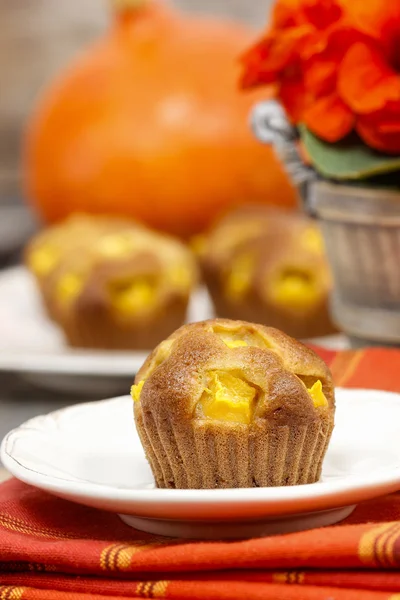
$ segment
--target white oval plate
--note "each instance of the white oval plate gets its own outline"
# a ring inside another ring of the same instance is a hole
[[[0,274],[0,371],[17,372],[31,382],[52,389],[69,393],[98,393],[102,396],[123,393],[147,356],[147,352],[138,352],[98,351],[90,350],[82,351],[68,347],[59,328],[50,321],[42,309],[41,300],[33,279],[25,267],[20,266],[9,269]],[[205,288],[199,288],[193,295],[189,306],[187,318],[188,322],[212,318],[214,313],[211,301]],[[348,340],[341,334],[313,340],[314,343],[326,348],[343,349],[349,346]]]
[[[68,347],[61,331],[45,314],[34,280],[25,267],[20,266],[6,270],[0,274],[0,371],[15,372],[20,374],[26,379],[35,384],[52,389],[69,393],[100,393],[104,395],[125,392],[134,375],[143,363],[147,355],[147,351],[138,351],[132,352],[81,350]],[[199,288],[193,296],[189,305],[187,321],[196,321],[212,318],[214,314],[211,302],[207,292],[204,288]]]
[[[32,277],[25,267],[19,266],[0,273],[0,370],[83,375],[131,376],[143,363],[147,355],[146,351],[131,352],[79,350],[68,347],[60,329],[52,323],[43,310],[41,300]],[[206,290],[200,288],[194,295],[188,311],[188,321],[208,319],[213,316],[212,306]]]
[[[32,419],[6,436],[1,447],[1,461],[14,476],[27,483],[69,500],[125,515],[124,520],[137,528],[160,534],[202,538],[243,537],[303,529],[333,523],[347,516],[358,502],[400,489],[400,395],[379,391],[337,389],[336,425],[324,463],[322,480],[315,484],[289,487],[209,490],[164,490],[155,488],[153,478],[134,427],[131,398],[125,397],[73,406],[51,414]]]

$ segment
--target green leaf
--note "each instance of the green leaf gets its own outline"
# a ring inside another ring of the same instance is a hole
[[[316,171],[326,178],[345,181],[358,180],[363,180],[385,174],[400,171],[400,156],[388,156],[373,150],[364,144],[357,136],[353,135],[340,142],[332,144],[324,141],[317,137],[305,126],[300,126],[300,137]]]

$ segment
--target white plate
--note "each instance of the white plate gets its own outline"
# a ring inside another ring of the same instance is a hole
[[[98,391],[105,395],[125,391],[129,382],[145,360],[147,352],[89,351],[81,351],[68,347],[60,329],[50,321],[43,310],[41,300],[32,277],[23,266],[12,268],[0,273],[0,371],[17,372],[34,383],[53,389],[77,393],[94,392]],[[212,306],[206,290],[202,287],[193,295],[188,312],[188,321],[196,321],[214,317]]]
[[[49,320],[42,308],[41,300],[32,277],[23,266],[10,269],[0,273],[0,371],[16,372],[32,382],[48,388],[71,393],[99,393],[103,396],[125,392],[134,375],[146,358],[146,352],[96,351],[92,350],[82,351],[68,347],[59,328]],[[188,322],[211,318],[215,315],[206,289],[200,287],[191,299],[187,317]],[[338,349],[349,347],[345,336],[329,336],[321,339],[314,339],[313,342],[329,348]]]
[[[243,537],[299,530],[334,523],[348,515],[358,502],[400,489],[400,395],[378,391],[337,389],[336,427],[324,462],[322,480],[315,484],[288,487],[209,490],[164,490],[155,488],[153,478],[134,427],[131,398],[126,397],[75,406],[31,420],[7,435],[1,447],[1,459],[5,467],[16,477],[27,483],[72,501],[125,515],[124,520],[139,529],[163,535],[204,538]]]

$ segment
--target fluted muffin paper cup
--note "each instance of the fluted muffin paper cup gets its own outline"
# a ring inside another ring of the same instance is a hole
[[[187,297],[170,302],[169,306],[161,307],[151,315],[145,315],[141,318],[124,322],[117,319],[106,305],[87,304],[83,306],[78,304],[72,308],[63,316],[59,320],[68,341],[72,346],[95,349],[142,350],[152,348],[185,322],[188,302]]]
[[[159,488],[198,489],[261,487],[283,486],[313,483],[320,479],[323,461],[333,429],[333,417],[328,421],[316,421],[308,424],[295,426],[273,426],[261,420],[253,423],[250,427],[233,423],[221,423],[205,420],[194,420],[191,427],[186,426],[181,428],[174,426],[172,422],[163,419],[160,427],[152,413],[146,413],[146,425],[143,419],[143,413],[139,407],[136,417],[137,430]]]

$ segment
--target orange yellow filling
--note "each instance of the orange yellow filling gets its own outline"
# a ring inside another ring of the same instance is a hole
[[[96,246],[97,252],[102,256],[110,259],[123,257],[129,254],[132,250],[134,246],[132,233],[125,234],[112,234],[101,237]]]
[[[200,416],[213,419],[218,421],[231,422],[246,424],[250,423],[253,411],[253,402],[256,396],[256,389],[240,378],[227,372],[219,371],[215,371],[210,374],[208,386],[205,390],[200,401]],[[323,392],[321,380],[317,380],[312,387],[307,390],[311,397],[316,408],[328,406],[328,402]],[[135,403],[140,400],[140,396],[145,380],[141,380],[138,384],[131,386],[131,396]]]
[[[243,254],[236,259],[233,263],[226,282],[226,292],[231,296],[235,298],[240,298],[247,292],[250,287],[252,279],[254,267],[254,256],[250,254]]]
[[[316,408],[323,407],[328,407],[328,402],[323,392],[321,380],[317,380],[313,385],[308,391],[311,397]]]
[[[230,373],[221,371],[215,371],[210,373],[208,385],[204,392],[200,402],[201,413],[203,417],[225,422],[232,422],[245,424],[249,424],[251,420],[253,409],[252,405],[256,395],[256,390],[244,380]]]
[[[37,249],[32,252],[29,258],[29,263],[31,268],[36,275],[40,276],[44,276],[51,272],[56,266],[58,262],[58,252],[53,248],[47,245]]]
[[[72,273],[67,273],[61,277],[57,283],[56,288],[56,295],[58,299],[62,305],[67,306],[71,304],[76,298],[80,292],[84,284],[84,280],[82,276],[78,274],[70,272]]]
[[[134,401],[134,402],[138,402],[140,399],[140,395],[145,381],[143,380],[136,384],[131,387],[131,396]]]
[[[250,330],[246,327],[239,327],[235,329],[228,328],[221,325],[217,325],[210,328],[210,330],[216,335],[230,348],[234,348],[252,346],[264,348],[268,346],[268,344],[264,338],[257,332],[253,330]]]
[[[300,308],[306,307],[311,305],[319,298],[319,291],[315,283],[314,278],[310,274],[293,269],[283,274],[276,280],[272,284],[270,288],[270,293],[274,301],[279,305]]]
[[[238,339],[225,339],[223,338],[224,343],[230,348],[235,349],[233,348],[243,347],[247,347],[248,345],[248,343],[246,341]]]
[[[304,232],[301,237],[301,241],[305,249],[311,252],[318,254],[323,254],[324,250],[324,244],[322,236],[319,230],[313,227],[308,227]]]
[[[111,303],[116,312],[125,316],[135,314],[150,306],[154,305],[156,298],[156,291],[153,284],[145,278],[137,278],[120,284],[116,283],[112,285],[110,291]]]

